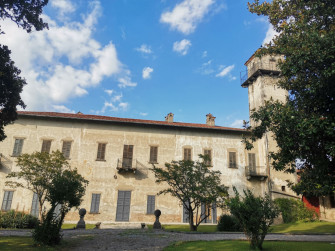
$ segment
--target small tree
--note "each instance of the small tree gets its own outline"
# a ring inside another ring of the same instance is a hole
[[[230,199],[228,202],[228,206],[232,215],[234,215],[239,221],[242,228],[250,243],[250,247],[253,249],[258,248],[262,251],[262,245],[265,237],[269,230],[270,225],[274,222],[274,218],[278,216],[279,212],[278,210],[271,200],[268,194],[263,197],[255,197],[249,189],[244,191],[245,198],[241,198],[238,192],[234,186],[235,197]]]
[[[155,166],[151,169],[154,173],[157,183],[161,183],[165,182],[170,186],[157,194],[170,194],[178,199],[187,212],[191,232],[192,231],[196,231],[198,226],[210,215],[211,206],[206,210],[201,210],[201,204],[210,205],[215,202],[217,206],[223,205],[224,199],[228,194],[225,186],[221,184],[220,177],[221,173],[218,171],[213,171],[208,168],[209,158],[208,156],[199,155],[200,159],[196,162],[188,160],[174,161],[165,164],[165,168],[160,168]]]
[[[37,226],[33,234],[34,240],[38,243],[48,244],[49,245],[58,244],[61,238],[60,233],[61,226],[68,211],[73,207],[79,206],[85,193],[85,189],[88,182],[78,173],[76,169],[71,170],[66,160],[61,152],[58,151],[50,153],[52,154],[36,152],[32,154],[24,154],[18,157],[17,163],[21,171],[9,173],[6,178],[17,178],[18,181],[9,180],[5,184],[14,187],[22,187],[30,190],[36,193],[38,198],[39,204],[41,224]],[[43,207],[46,201],[51,205],[47,212],[43,211]],[[60,206],[60,215],[55,215],[55,209]]]

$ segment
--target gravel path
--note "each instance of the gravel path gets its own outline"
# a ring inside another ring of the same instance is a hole
[[[71,247],[71,250],[81,250],[79,251],[92,250],[161,250],[173,242],[180,241],[188,241],[203,240],[207,241],[216,240],[246,240],[245,235],[241,233],[185,233],[161,231],[153,231],[137,229],[102,229],[100,230],[67,230],[63,231],[64,239],[76,239],[80,238],[80,240],[75,247]],[[268,234],[265,240],[305,241],[320,241],[335,242],[335,235],[300,235],[278,234]],[[26,230],[14,231],[0,231],[0,236],[30,236],[31,232]]]

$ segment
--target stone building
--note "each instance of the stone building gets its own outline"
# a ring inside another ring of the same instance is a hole
[[[0,198],[2,202],[2,210],[15,209],[21,211],[27,211],[37,215],[38,211],[36,198],[31,191],[19,188],[13,189],[5,186],[5,177],[9,172],[18,170],[15,161],[17,156],[23,153],[32,153],[36,151],[62,151],[72,167],[77,169],[89,182],[81,207],[87,209],[88,213],[85,217],[86,222],[101,222],[105,223],[128,222],[134,223],[141,222],[153,223],[153,211],[159,208],[162,212],[161,223],[184,223],[186,217],[182,205],[174,198],[168,195],[157,195],[164,185],[155,183],[153,174],[149,169],[152,164],[163,167],[165,163],[173,160],[188,159],[197,160],[199,154],[207,154],[211,156],[211,169],[221,171],[222,184],[228,186],[231,194],[233,185],[240,191],[245,188],[249,188],[259,195],[270,193],[272,197],[297,197],[287,186],[286,180],[296,181],[295,174],[287,174],[273,171],[267,157],[268,152],[277,148],[270,134],[258,141],[252,150],[247,151],[242,141],[242,134],[248,133],[242,129],[223,127],[215,125],[215,116],[206,114],[206,123],[202,124],[175,122],[171,113],[166,116],[164,121],[141,120],[82,114],[83,113],[71,114],[48,112],[33,112],[25,111],[18,114],[18,120],[5,128],[7,137],[0,145],[1,160],[0,175]],[[262,60],[252,57],[246,62],[248,73],[242,86],[248,88],[250,110],[258,107],[271,97],[279,99],[285,98],[286,93],[276,87],[279,72],[276,66],[277,58],[265,56]],[[78,219],[78,210],[72,210],[64,221],[75,223]],[[213,207],[207,223],[215,223],[220,213]]]

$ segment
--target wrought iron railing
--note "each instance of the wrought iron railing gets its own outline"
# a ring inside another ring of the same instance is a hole
[[[246,166],[245,169],[245,173],[247,178],[250,179],[252,177],[259,177],[263,178],[263,179],[267,177],[266,168],[267,167],[261,166]]]
[[[244,71],[240,72],[240,78],[241,84],[242,84],[247,81],[249,77],[250,77],[256,72],[259,70],[267,71],[278,72],[280,71],[278,67],[277,62],[267,62],[269,63],[263,62],[255,62],[257,63],[253,63],[251,66],[250,65],[246,71]]]
[[[123,159],[118,159],[117,164],[117,170],[121,171],[130,172],[135,172],[140,168],[145,166],[137,160],[135,159],[131,159],[121,158]]]

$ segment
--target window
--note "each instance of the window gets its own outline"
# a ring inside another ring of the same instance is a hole
[[[249,153],[248,156],[249,162],[249,166],[250,170],[255,171],[256,171],[256,162],[255,153]]]
[[[132,168],[133,152],[133,145],[124,145],[123,158],[122,167],[125,168]]]
[[[281,189],[284,193],[286,191],[286,187],[285,186],[281,186]]]
[[[184,155],[183,159],[186,160],[192,160],[191,152],[191,148],[184,148]]]
[[[99,213],[100,196],[100,195],[101,194],[92,194],[92,198],[91,203],[90,213]]]
[[[186,206],[185,206],[183,202],[183,223],[188,223],[189,221],[189,211],[188,213],[189,202],[187,201],[185,202]]]
[[[51,144],[51,140],[43,140],[41,152],[45,152],[50,153]]]
[[[20,156],[22,152],[22,150],[24,139],[15,139],[15,141],[13,151],[12,156]]]
[[[155,195],[148,195],[147,198],[147,214],[154,214],[155,208]]]
[[[150,149],[150,158],[149,162],[152,163],[157,163],[158,161],[157,162],[158,156],[158,147],[156,146],[151,146]]]
[[[210,158],[206,160],[205,163],[207,166],[212,166],[212,157],[211,150],[205,149],[204,151],[204,155],[209,157]]]
[[[34,192],[33,197],[31,209],[31,215],[34,215],[32,216],[38,217],[39,215],[39,203],[37,193]]]
[[[237,168],[236,153],[237,152],[229,152],[229,168]]]
[[[62,151],[63,155],[66,159],[69,159],[70,158],[70,154],[72,141],[63,141]]]
[[[105,159],[105,153],[106,147],[106,143],[98,143],[97,159],[95,160],[100,161],[104,161]]]
[[[4,211],[8,211],[12,208],[11,207],[13,196],[14,191],[5,191],[4,194],[1,210]]]

